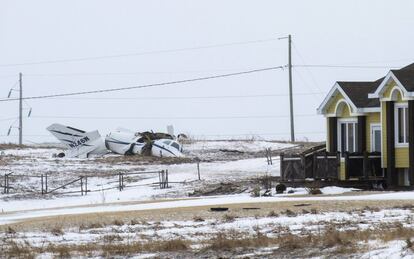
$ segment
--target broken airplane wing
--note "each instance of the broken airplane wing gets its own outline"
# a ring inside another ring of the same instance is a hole
[[[102,155],[107,153],[107,149],[106,149],[102,138],[97,130],[90,132],[86,132],[82,130],[67,126],[55,123],[49,126],[47,130],[58,139],[61,143],[65,145],[68,149],[65,153],[65,157],[76,158],[86,158],[92,155]]]

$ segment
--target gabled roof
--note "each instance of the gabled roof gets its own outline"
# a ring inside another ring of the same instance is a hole
[[[398,70],[391,70],[391,71],[397,78],[405,88],[406,90],[410,92],[414,91],[414,63],[412,64],[411,64]]]
[[[411,64],[398,70],[390,70],[384,79],[381,83],[377,88],[374,93],[369,94],[369,98],[382,98],[382,95],[386,88],[386,85],[391,81],[389,80],[394,80],[396,83],[404,93],[405,98],[410,98],[414,97],[414,63]]]
[[[346,101],[350,108],[350,110],[356,111],[358,114],[358,109],[351,99],[343,89],[337,82],[331,89],[326,97],[317,110],[319,114],[325,114],[327,107],[331,104],[332,98],[338,94],[341,94]]]
[[[394,80],[404,93],[405,98],[414,99],[414,63],[397,70],[390,70],[386,76],[374,81],[340,81],[335,84],[326,97],[318,109],[318,113],[323,113],[328,104],[331,97],[335,95],[339,90],[347,101],[353,108],[356,113],[363,113],[377,110],[380,106],[380,100],[387,84],[390,80]]]
[[[360,108],[364,108],[379,107],[380,103],[378,99],[369,99],[367,94],[374,92],[379,85],[380,85],[384,78],[372,82],[368,81],[348,82],[342,81],[336,82],[343,90],[355,105],[356,107]]]

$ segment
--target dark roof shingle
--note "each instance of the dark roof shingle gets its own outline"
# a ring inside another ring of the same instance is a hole
[[[358,108],[379,107],[380,105],[379,99],[369,99],[367,94],[374,92],[381,83],[383,78],[379,79],[379,80],[372,82],[337,82],[351,100]]]
[[[380,102],[378,98],[373,98],[375,99],[368,98],[368,94],[375,92],[378,87],[384,79],[384,77],[374,81],[368,81],[364,82],[360,81],[356,82],[351,82],[341,81],[337,82],[346,94],[357,107],[359,108],[380,107]],[[397,78],[406,89],[408,91],[414,91],[414,63],[397,70],[390,70]]]
[[[414,91],[414,63],[412,64],[411,64],[398,70],[391,70],[391,71],[397,78],[406,89],[408,91]]]

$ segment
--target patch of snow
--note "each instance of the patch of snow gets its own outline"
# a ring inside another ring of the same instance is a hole
[[[336,195],[345,193],[355,191],[359,191],[359,189],[353,188],[348,188],[333,186],[327,186],[320,189],[323,194],[332,195]]]
[[[192,143],[188,144],[184,144],[183,148],[190,153],[195,151],[212,150],[218,150],[222,149],[233,150],[244,152],[256,152],[263,151],[267,148],[270,148],[272,150],[278,150],[293,147],[297,145],[286,143],[282,143],[266,141],[258,141],[260,140],[252,141],[238,141],[196,141]]]

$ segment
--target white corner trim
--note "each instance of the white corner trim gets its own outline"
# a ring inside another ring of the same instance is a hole
[[[337,84],[334,84],[325,97],[323,101],[317,109],[318,113],[319,114],[323,114],[326,107],[326,106],[332,97],[335,91],[336,89],[337,91]]]
[[[403,99],[407,97],[407,96],[411,96],[404,86],[402,84],[398,79],[392,72],[393,71],[389,71],[385,78],[377,88],[375,92],[371,94],[368,95],[368,98],[378,98],[381,100],[386,101],[390,98],[383,98],[383,94],[385,90],[386,85],[389,83],[390,79],[394,80],[396,83],[396,84],[402,92],[402,97]]]
[[[401,143],[398,141],[399,127],[399,123],[398,108],[408,108],[408,103],[395,103],[394,108],[394,144],[396,148],[398,148],[409,147],[408,142]],[[403,122],[404,128],[406,128],[405,125],[409,122],[405,120],[405,115],[403,118],[404,121]],[[409,111],[404,111],[407,112]]]
[[[381,112],[381,107],[368,107],[364,108],[358,108],[358,110],[357,111],[361,113],[370,113]]]
[[[339,100],[341,100],[345,99],[350,109],[350,115],[358,113],[358,109],[348,96],[343,90],[338,83],[335,83],[334,85],[328,93],[324,100],[318,108],[317,110],[318,114],[324,114],[326,107],[329,102],[332,98],[335,91],[337,91],[345,98],[341,99]],[[336,108],[338,107],[335,107],[335,111],[336,113]],[[338,101],[337,105],[339,103]]]

